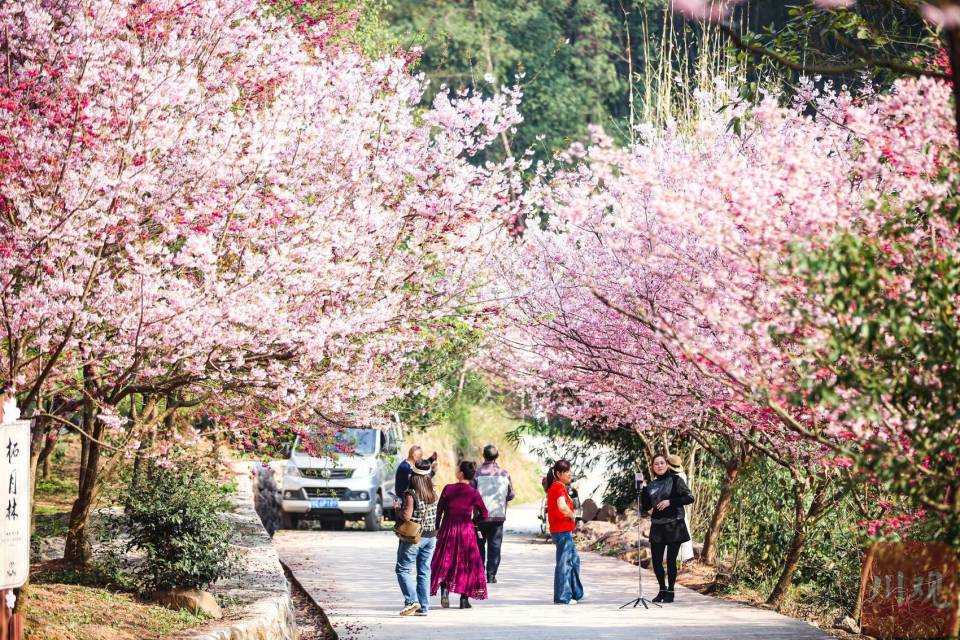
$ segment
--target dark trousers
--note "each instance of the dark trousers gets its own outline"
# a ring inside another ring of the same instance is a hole
[[[673,591],[677,574],[677,559],[680,547],[682,543],[674,543],[664,544],[651,541],[651,551],[653,568],[659,584],[660,590],[669,589]],[[663,564],[665,552],[667,563],[667,575],[665,576]],[[665,582],[665,577],[670,581],[667,585]]]
[[[478,538],[479,547],[481,559],[484,565],[487,576],[496,576],[501,558],[501,549],[503,537],[503,522],[486,522],[477,524],[482,537]]]

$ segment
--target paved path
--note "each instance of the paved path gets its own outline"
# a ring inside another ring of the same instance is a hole
[[[312,531],[278,531],[274,540],[281,558],[324,609],[342,640],[488,640],[495,637],[504,640],[674,640],[722,639],[807,640],[830,638],[814,626],[767,611],[712,598],[678,587],[677,602],[663,608],[618,610],[619,605],[635,597],[637,581],[636,568],[621,561],[589,553],[583,554],[582,577],[587,594],[585,602],[572,606],[552,605],[553,545],[513,533],[505,539],[499,584],[490,586],[490,599],[477,602],[472,610],[441,609],[438,596],[432,599],[429,617],[398,617],[402,601],[394,572],[396,540],[391,532],[368,533],[350,530],[342,532]],[[644,571],[645,593],[653,596],[655,581],[651,573]],[[452,606],[456,608],[457,598],[452,595]]]

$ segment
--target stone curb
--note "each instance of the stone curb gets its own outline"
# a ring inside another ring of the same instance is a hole
[[[294,607],[288,583],[274,546],[254,508],[254,499],[250,471],[256,463],[237,461],[232,465],[238,485],[233,501],[236,510],[228,516],[233,520],[238,539],[235,544],[242,556],[240,575],[217,583],[210,590],[223,599],[249,602],[240,611],[240,619],[217,622],[198,629],[186,631],[171,637],[171,640],[294,640],[297,636]]]
[[[317,613],[322,620],[325,626],[325,637],[329,640],[341,640],[338,635],[325,611],[314,597],[299,581],[289,566],[281,561],[281,565],[285,568],[290,580],[294,583],[296,587],[316,609]]]

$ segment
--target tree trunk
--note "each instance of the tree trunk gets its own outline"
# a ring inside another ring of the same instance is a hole
[[[42,439],[42,447],[40,447],[39,455],[37,465],[42,471],[42,479],[49,479],[50,473],[50,456],[56,444],[56,440],[51,438],[45,427],[40,435]]]
[[[83,448],[79,473],[79,485],[78,496],[73,505],[68,523],[68,531],[66,537],[64,559],[69,562],[78,563],[85,563],[91,559],[91,549],[88,525],[89,517],[96,493],[100,456],[100,440],[103,429],[97,426],[92,402],[86,401],[83,413],[83,432],[81,438]]]
[[[809,511],[804,507],[804,494],[805,486],[799,480],[797,474],[793,472],[794,478],[793,490],[794,502],[793,535],[787,551],[783,567],[776,583],[766,602],[770,605],[779,610],[792,582],[793,576],[798,566],[801,555],[808,533],[808,525],[811,511],[819,511],[822,506],[822,500],[826,485],[821,483],[815,492]]]
[[[731,510],[735,489],[735,483],[741,470],[741,464],[737,460],[726,465],[718,499],[713,511],[708,529],[705,536],[701,556],[702,561],[709,565],[716,565],[718,541],[724,523]]]
[[[807,536],[806,523],[802,521],[795,525],[794,535],[791,540],[782,570],[775,586],[766,602],[770,605],[779,610],[791,584],[793,576],[799,564],[800,559]]]

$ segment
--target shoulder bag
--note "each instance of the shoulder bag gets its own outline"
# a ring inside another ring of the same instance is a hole
[[[403,542],[411,544],[417,544],[421,541],[422,528],[422,524],[411,520],[406,520],[402,522],[398,521],[395,525],[393,530],[396,536]],[[414,511],[416,511],[418,500],[415,492],[410,492],[413,497],[414,503]]]

